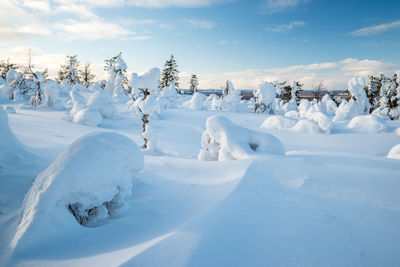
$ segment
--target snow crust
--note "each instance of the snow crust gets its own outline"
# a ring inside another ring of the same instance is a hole
[[[198,156],[199,160],[211,160],[218,161],[248,158],[250,155],[263,154],[285,155],[285,151],[283,146],[279,139],[274,136],[267,133],[263,133],[250,130],[234,124],[226,118],[222,116],[213,116],[208,118],[206,124],[206,129],[203,133],[201,142],[202,148]]]
[[[92,209],[92,213],[86,224],[90,226],[111,216],[116,209],[123,205],[126,198],[131,194],[132,178],[143,166],[143,155],[137,145],[127,137],[114,133],[93,133],[78,139],[64,152],[44,171],[37,177],[25,198],[22,210],[22,218],[19,224],[15,235],[11,243],[12,247],[21,250],[39,244],[44,240],[68,233],[72,234],[82,227],[70,212],[70,205],[75,205],[79,207],[79,213],[88,215],[88,210]],[[112,201],[113,207],[106,207],[104,203]]]

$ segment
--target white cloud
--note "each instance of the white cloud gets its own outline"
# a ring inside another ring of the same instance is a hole
[[[307,24],[303,21],[293,21],[287,24],[283,24],[268,28],[268,30],[275,32],[283,32],[291,30],[295,28],[300,27],[305,25]]]
[[[347,83],[350,78],[360,76],[366,76],[374,74],[383,73],[391,74],[400,69],[400,65],[373,60],[361,60],[349,58],[338,62],[328,62],[305,65],[296,65],[283,68],[261,69],[250,69],[241,71],[215,74],[198,74],[200,87],[205,89],[218,88],[223,85],[226,80],[231,80],[237,89],[254,89],[262,80],[271,82],[276,80],[283,81],[300,80],[304,85],[304,89],[312,89],[312,86],[323,80],[326,87],[330,89],[346,89]],[[181,79],[183,85],[189,83],[190,76],[182,74]]]
[[[24,0],[23,3],[24,6],[28,8],[46,13],[48,13],[51,11],[51,7],[49,1],[45,0]]]
[[[187,19],[183,21],[187,22],[186,23],[186,26],[193,27],[191,28],[209,29],[213,28],[215,25],[216,24],[212,21],[203,20],[195,19]]]
[[[166,8],[171,7],[190,8],[203,7],[210,6],[216,4],[222,3],[223,2],[227,2],[227,0],[129,0],[125,2],[128,3],[126,4],[142,7],[149,8]]]
[[[68,41],[75,40],[89,40],[112,39],[119,39],[138,38],[137,36],[133,36],[133,32],[124,28],[117,24],[96,19],[96,20],[83,21],[73,20],[69,20],[65,22],[56,23],[53,27],[58,30],[60,38]]]
[[[265,13],[275,13],[284,12],[295,9],[298,5],[305,4],[311,2],[311,0],[265,0],[260,6],[260,10]]]
[[[350,33],[354,36],[368,36],[373,35],[380,34],[386,31],[393,29],[400,29],[400,20],[398,20],[390,23],[382,24],[374,26],[362,28],[352,32]]]

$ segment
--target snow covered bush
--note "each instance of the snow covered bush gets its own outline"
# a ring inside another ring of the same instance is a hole
[[[241,95],[240,91],[235,89],[231,81],[227,80],[229,81],[226,81],[226,85],[223,89],[223,92],[222,97],[219,103],[219,109],[222,110],[235,111],[239,111],[242,109],[241,106]]]
[[[291,131],[299,133],[315,134],[319,134],[320,132],[320,130],[316,123],[308,119],[301,119],[291,128],[290,129]]]
[[[129,84],[132,88],[132,92],[131,92],[133,99],[136,99],[140,97],[143,97],[143,93],[142,90],[144,89],[148,89],[150,93],[151,94],[156,97],[158,97],[160,93],[160,77],[161,73],[159,68],[153,68],[148,71],[142,74],[132,73],[130,78],[129,80]]]
[[[254,111],[257,113],[266,113],[273,114],[275,109],[275,97],[276,95],[275,91],[275,87],[271,84],[267,82],[262,81],[254,92],[255,102],[255,107]]]
[[[335,102],[330,98],[329,94],[326,94],[322,99],[320,103],[323,105],[324,113],[325,113],[330,116],[334,116],[336,112],[337,108],[337,106]]]
[[[271,116],[266,119],[261,125],[261,128],[270,129],[285,129],[293,127],[297,122],[298,120],[294,118],[286,117],[278,115],[274,115],[276,116]]]
[[[361,116],[357,116],[352,119],[348,124],[347,127],[352,130],[356,132],[363,133],[371,133],[369,134],[376,133],[384,132],[388,131],[389,127],[385,120],[382,119],[377,116],[373,115],[365,115]]]
[[[82,230],[81,225],[88,226],[97,226],[117,213],[131,193],[132,179],[143,166],[143,155],[137,145],[130,139],[116,133],[93,133],[80,138],[74,142],[44,171],[36,178],[25,198],[22,209],[22,217],[11,243],[12,248],[22,249],[40,244],[40,240],[51,238],[56,240],[58,235],[73,234]]]
[[[109,74],[109,78],[106,85],[105,90],[111,95],[113,99],[118,101],[125,102],[129,100],[129,98],[123,86],[124,82],[126,78],[125,76],[127,67],[127,65],[121,56],[121,52],[118,55],[110,59],[106,60],[106,67],[105,67]]]
[[[321,112],[314,112],[310,114],[309,114],[308,118],[315,123],[318,127],[321,133],[325,133],[328,134],[331,132],[332,124],[331,120],[324,114]]]
[[[114,118],[117,113],[117,111],[112,101],[111,97],[107,92],[100,88],[100,89],[95,91],[92,96],[88,99],[87,106],[91,108],[97,109],[100,113],[102,117],[106,119],[110,119]]]
[[[177,92],[175,87],[175,83],[173,80],[170,85],[171,86],[164,87],[161,92],[158,98],[158,100],[162,109],[172,108],[176,107],[177,97],[178,97]]]
[[[395,159],[399,159],[400,161],[400,144],[398,144],[394,146],[389,152],[387,156],[387,158]]]
[[[53,108],[58,109],[64,108],[64,102],[60,99],[59,94],[60,96],[60,85],[56,82],[52,80],[50,80],[45,83],[44,88],[44,93],[45,99],[44,104],[48,106]]]
[[[86,107],[86,103],[84,98],[78,91],[73,89],[70,93],[71,101],[73,106],[70,112],[73,115],[80,111],[82,109]]]
[[[60,95],[63,96],[69,96],[70,93],[72,89],[72,86],[69,84],[67,79],[63,79],[60,83]]]
[[[77,123],[90,126],[97,126],[101,123],[102,119],[102,117],[98,109],[88,107],[90,108],[84,108],[80,110],[75,114],[74,113],[73,122]]]
[[[78,83],[72,86],[72,90],[74,90],[78,92],[84,92],[88,91],[88,88],[81,84]]]
[[[303,118],[306,117],[307,113],[307,112],[311,106],[309,101],[306,99],[301,99],[299,104],[298,109],[299,116]]]
[[[284,155],[285,151],[283,145],[275,136],[265,133],[257,132],[234,124],[226,118],[222,116],[212,116],[207,119],[206,124],[206,129],[203,133],[201,142],[202,148],[197,159],[202,160],[218,161],[236,159],[243,159],[247,158],[251,155],[262,154],[266,153],[267,154]]]
[[[337,122],[350,119],[356,116],[368,114],[370,109],[370,104],[367,97],[364,89],[365,85],[365,80],[361,77],[356,78],[352,78],[348,83],[348,89],[351,95],[351,99],[347,102],[348,101],[342,101],[337,110],[333,122]]]
[[[183,105],[191,109],[198,110],[205,109],[206,107],[205,103],[206,101],[206,97],[205,95],[201,93],[195,92],[190,100],[184,103]]]
[[[100,91],[104,91],[99,82],[94,82],[96,83],[91,84],[88,88],[89,91],[93,92]]]

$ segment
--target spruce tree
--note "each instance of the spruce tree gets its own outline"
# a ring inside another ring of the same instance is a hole
[[[190,94],[195,94],[193,93],[197,92],[198,83],[198,79],[196,75],[197,74],[192,74],[190,82],[189,81],[190,87]]]
[[[81,81],[83,85],[87,87],[91,84],[92,84],[93,78],[94,80],[95,75],[91,73],[90,67],[90,63],[86,63],[83,70],[79,70],[80,81]]]
[[[165,62],[164,68],[162,72],[161,79],[161,88],[163,88],[169,86],[170,86],[171,82],[174,81],[176,87],[179,87],[179,83],[178,82],[179,78],[178,75],[179,73],[178,66],[175,59],[173,55],[171,55],[170,59]]]
[[[67,56],[67,59],[66,64],[62,65],[61,64],[61,68],[58,72],[58,77],[56,77],[56,81],[60,84],[62,80],[67,79],[69,84],[73,85],[77,83],[79,83],[79,79],[78,72],[79,62],[77,59],[77,55],[73,55],[71,56]]]
[[[10,61],[8,57],[7,61],[2,60],[0,63],[0,74],[1,78],[6,79],[6,75],[9,70],[12,69],[18,69],[18,67],[15,63],[10,63]]]

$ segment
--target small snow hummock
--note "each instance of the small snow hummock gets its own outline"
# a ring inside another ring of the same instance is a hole
[[[269,117],[262,123],[261,128],[270,129],[285,129],[293,127],[297,122],[298,120],[294,118],[284,116],[276,115],[275,116],[271,116]]]
[[[400,161],[400,144],[398,144],[394,146],[389,152],[387,156],[387,158],[395,159],[399,159]]]
[[[102,116],[98,109],[89,107],[88,108],[84,108],[80,110],[75,114],[73,118],[73,122],[89,126],[97,127],[102,121]]]
[[[117,111],[113,103],[111,96],[104,90],[100,88],[100,89],[95,91],[92,96],[88,99],[87,106],[91,108],[98,109],[98,110],[103,118],[107,119],[111,119],[116,116]]]
[[[222,116],[212,116],[207,119],[206,124],[206,129],[203,133],[201,142],[202,148],[198,156],[199,161],[200,160],[218,161],[236,159],[243,159],[247,158],[251,155],[266,154],[285,155],[285,151],[283,145],[275,136],[265,133],[257,132],[234,124],[226,118]]]
[[[22,209],[22,217],[11,243],[12,248],[19,250],[27,249],[38,244],[43,240],[50,239],[57,239],[57,236],[82,231],[82,226],[98,226],[104,223],[104,220],[117,214],[131,193],[132,179],[137,172],[143,168],[143,155],[138,146],[129,138],[116,133],[93,133],[80,138],[70,145],[46,170],[39,174],[25,197]]]
[[[359,133],[370,133],[370,134],[383,132],[387,132],[389,128],[389,127],[385,120],[375,115],[364,115],[362,116],[357,116],[352,119],[348,124],[347,127],[352,130]]]

